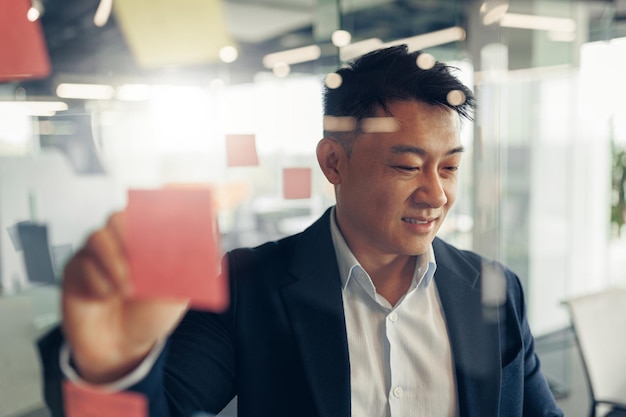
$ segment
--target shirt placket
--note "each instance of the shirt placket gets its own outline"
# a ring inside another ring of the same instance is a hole
[[[388,396],[390,415],[395,417],[401,415],[402,403],[406,394],[405,380],[402,368],[402,364],[400,358],[401,353],[399,351],[398,335],[401,316],[398,313],[399,308],[395,308],[388,313],[385,319],[385,328],[389,349],[388,353],[389,355],[387,365],[389,368],[389,375],[390,375]]]

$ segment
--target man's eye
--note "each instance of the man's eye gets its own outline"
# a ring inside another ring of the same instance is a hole
[[[410,172],[418,171],[419,169],[419,167],[409,166],[396,166],[397,169]]]
[[[458,166],[449,166],[444,168],[445,170],[453,172],[458,170]]]

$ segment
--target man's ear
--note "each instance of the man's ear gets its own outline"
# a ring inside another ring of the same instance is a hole
[[[341,182],[341,170],[346,156],[345,149],[333,138],[326,137],[320,140],[316,148],[316,154],[319,165],[328,181],[332,184],[336,185]]]

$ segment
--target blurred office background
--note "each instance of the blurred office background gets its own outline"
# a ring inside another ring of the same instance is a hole
[[[203,183],[214,188],[223,250],[264,242],[302,230],[334,202],[332,190],[317,167],[313,148],[322,135],[321,90],[327,74],[351,58],[383,45],[406,43],[458,68],[458,75],[475,90],[479,103],[475,122],[464,125],[463,141],[468,150],[462,169],[459,199],[440,236],[455,244],[503,262],[518,273],[526,290],[529,317],[546,375],[567,416],[584,416],[588,413],[589,393],[563,299],[626,285],[626,84],[626,0],[123,0],[0,0],[0,417],[44,416],[34,340],[59,320],[59,282],[63,264],[91,231],[104,223],[109,213],[125,208],[128,189],[160,187],[171,183]],[[294,180],[298,193],[285,189]],[[244,160],[233,161],[233,152]],[[294,171],[306,174],[293,179]]]

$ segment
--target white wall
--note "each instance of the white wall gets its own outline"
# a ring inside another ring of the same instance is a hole
[[[76,249],[91,231],[103,224],[111,212],[125,206],[125,195],[118,188],[112,179],[103,175],[79,176],[73,173],[65,157],[56,151],[43,151],[34,156],[0,157],[0,221],[1,279],[6,294],[16,293],[27,286],[26,277],[21,252],[16,252],[10,239],[6,229],[19,221],[30,220],[48,224],[50,245],[69,244]]]

